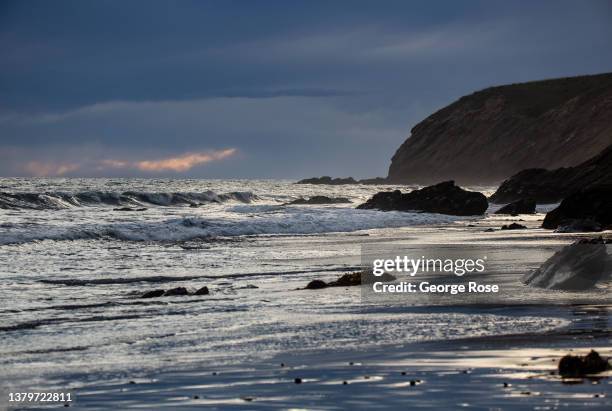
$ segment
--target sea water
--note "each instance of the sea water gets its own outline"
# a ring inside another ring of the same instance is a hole
[[[56,376],[86,375],[89,382],[133,370],[156,371],[190,366],[247,362],[283,353],[352,348],[363,349],[377,345],[544,331],[567,325],[568,311],[543,307],[494,308],[436,307],[378,303],[363,304],[358,287],[299,291],[312,279],[332,279],[359,268],[361,247],[363,243],[404,240],[416,242],[441,235],[447,239],[461,234],[468,223],[482,221],[485,217],[461,218],[434,214],[356,210],[356,206],[378,191],[409,187],[354,185],[333,186],[299,185],[289,181],[267,180],[58,179],[5,179],[0,179],[0,364],[6,380],[36,379],[39,383]],[[195,290],[207,285],[211,295],[140,299],[146,291],[179,287]],[[328,205],[286,205],[293,200],[314,195],[348,198],[349,203]],[[523,269],[517,267],[517,284]]]

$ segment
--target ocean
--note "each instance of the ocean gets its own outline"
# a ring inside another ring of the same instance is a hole
[[[34,381],[43,386],[67,380],[84,385],[123,375],[251,362],[283,354],[368,348],[424,341],[450,341],[463,338],[539,332],[567,326],[574,318],[571,307],[520,305],[513,307],[455,307],[363,302],[358,287],[321,290],[298,290],[314,279],[330,280],[360,268],[362,244],[391,242],[464,241],[477,231],[493,241],[507,241],[511,248],[520,244],[504,233],[483,233],[485,227],[499,225],[499,217],[464,218],[423,213],[384,212],[354,208],[378,191],[405,187],[356,185],[330,186],[299,185],[283,180],[68,179],[2,178],[0,182],[0,366],[7,381]],[[192,291],[204,286],[210,287],[210,295],[140,299],[142,293],[161,288],[185,287]],[[346,198],[351,202],[331,205],[286,205],[292,200],[315,195]],[[555,246],[567,242],[564,237],[522,233],[523,243]],[[517,259],[509,256],[517,273],[538,262]],[[608,297],[594,292],[593,302]],[[530,225],[534,226],[541,214],[533,217]]]

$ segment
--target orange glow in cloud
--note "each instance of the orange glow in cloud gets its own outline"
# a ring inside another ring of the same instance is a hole
[[[79,164],[69,163],[55,163],[47,162],[31,161],[26,164],[24,168],[29,174],[36,177],[40,177],[61,176],[70,172],[78,170],[81,166]]]
[[[107,167],[112,168],[124,168],[130,166],[130,163],[126,161],[117,160],[109,159],[105,159],[100,162],[100,167],[99,165],[98,169],[102,169]]]
[[[233,148],[228,149],[188,153],[174,157],[162,158],[154,160],[131,160],[109,159],[97,160],[86,159],[79,163],[44,161],[30,161],[23,166],[23,170],[32,176],[41,177],[61,176],[79,170],[93,169],[102,172],[106,169],[130,169],[153,173],[166,171],[181,172],[187,171],[196,166],[210,162],[222,160],[232,156],[237,153],[237,149]]]
[[[182,156],[166,158],[165,159],[140,161],[135,164],[136,168],[142,171],[154,172],[165,171],[172,171],[179,172],[188,170],[198,165],[224,159],[233,156],[236,152],[235,148],[228,149],[203,153],[188,153]]]
[[[198,165],[220,160],[233,156],[237,151],[234,147],[228,149],[206,152],[188,153],[175,157],[163,158],[155,160],[127,161],[123,160],[107,159],[100,161],[98,169],[109,168],[134,168],[142,171],[149,172],[171,171],[178,172],[186,171]]]

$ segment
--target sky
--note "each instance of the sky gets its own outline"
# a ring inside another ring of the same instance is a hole
[[[489,86],[533,80],[612,71],[612,1],[358,1],[188,1],[82,1],[0,1],[0,176],[85,177],[252,178],[301,178],[325,175],[363,177],[386,176],[391,156],[418,122],[461,96]]]

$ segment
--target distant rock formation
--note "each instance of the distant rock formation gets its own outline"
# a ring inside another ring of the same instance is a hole
[[[324,176],[320,177],[316,177],[304,179],[297,182],[296,184],[307,184],[330,185],[362,184],[372,185],[381,184],[388,184],[387,179],[382,177],[370,178],[368,179],[356,180],[352,177],[342,178],[333,178],[329,176]]]
[[[380,177],[376,177],[374,178],[364,179],[358,180],[359,184],[372,185],[380,185],[389,184],[388,180],[386,178]]]
[[[484,214],[488,207],[488,203],[486,198],[482,193],[466,191],[455,185],[454,181],[447,181],[435,185],[416,190],[406,193],[402,193],[398,190],[386,192],[380,192],[376,194],[365,203],[358,206],[359,209],[376,209],[384,211],[417,211],[452,215],[465,216],[480,215]]]
[[[497,183],[522,170],[529,168],[552,169],[577,165],[594,156],[612,143],[612,73],[598,75],[564,78],[493,87],[466,96],[433,114],[415,126],[411,131],[411,135],[399,148],[392,159],[388,175],[389,183],[428,184],[451,179],[461,184],[482,184]]]
[[[351,177],[343,178],[333,178],[329,176],[323,176],[319,178],[316,177],[304,179],[297,182],[296,184],[310,184],[331,185],[357,184],[359,183],[355,179]]]
[[[318,195],[320,196],[313,196],[307,199],[299,198],[286,204],[289,205],[314,205],[335,204],[349,203],[351,202],[348,198],[340,197],[332,197],[324,196]]]
[[[593,186],[608,184],[612,184],[612,143],[598,155],[574,167],[555,169],[556,170],[533,169],[524,170],[504,181],[490,199],[493,203],[505,203],[525,197],[531,197],[539,203],[552,203],[557,202],[574,192]],[[609,138],[612,142],[612,133]]]
[[[608,185],[596,186],[578,191],[564,199],[558,207],[547,214],[541,227],[549,229],[556,229],[562,226],[575,226],[577,221],[582,221],[589,220],[591,225],[595,223],[604,229],[612,229],[612,184]],[[579,225],[586,225],[582,223]]]

